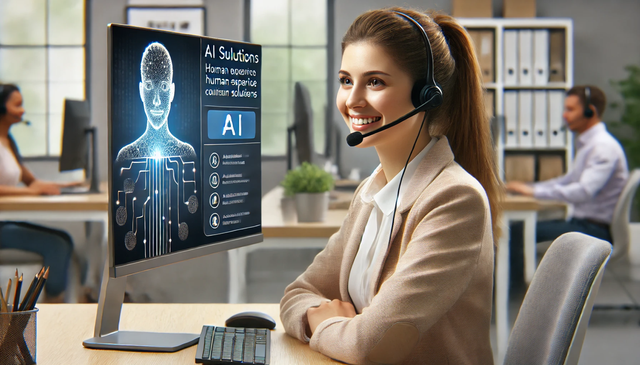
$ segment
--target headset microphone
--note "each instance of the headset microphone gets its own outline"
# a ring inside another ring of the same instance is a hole
[[[22,123],[28,126],[32,125],[31,124],[31,122],[27,120],[22,120],[18,123]]]
[[[434,93],[431,98],[421,105],[398,119],[373,131],[363,134],[360,132],[355,132],[351,133],[346,137],[347,143],[351,147],[359,145],[363,140],[364,138],[383,131],[392,127],[413,116],[421,111],[430,109],[441,104],[442,102],[442,93]]]

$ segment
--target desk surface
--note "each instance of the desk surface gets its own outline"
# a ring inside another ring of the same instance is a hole
[[[266,194],[262,200],[262,210],[263,234],[265,238],[274,237],[329,237],[340,228],[347,214],[347,209],[328,209],[325,222],[315,223],[307,223],[285,222],[283,218],[281,203],[283,188],[277,187]],[[501,205],[505,211],[539,211],[549,209],[562,209],[566,208],[566,204],[554,201],[546,201],[538,200],[532,197],[515,195],[506,195]]]
[[[97,309],[97,304],[40,304],[37,319],[37,364],[90,364],[94,365],[105,364],[195,364],[195,345],[174,353],[153,353],[87,349],[83,347],[82,341],[92,337]],[[224,319],[238,312],[249,310],[258,310],[270,314],[277,322],[276,330],[271,332],[271,364],[334,364],[338,363],[321,354],[311,350],[309,346],[285,334],[279,315],[278,304],[123,304],[120,326],[121,330],[200,333],[203,324],[224,325]]]
[[[54,196],[6,196],[0,197],[0,211],[102,211],[106,212],[108,209],[108,194],[106,192],[95,194],[66,194]]]

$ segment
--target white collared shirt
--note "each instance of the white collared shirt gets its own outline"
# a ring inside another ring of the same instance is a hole
[[[348,289],[357,313],[361,313],[363,309],[369,305],[374,295],[374,289],[377,279],[373,277],[378,268],[373,266],[387,251],[398,187],[400,183],[401,171],[390,181],[385,185],[386,178],[380,164],[372,173],[360,196],[365,203],[372,203],[374,207],[365,228],[358,251],[349,275]],[[428,144],[407,166],[400,192],[397,198],[398,206],[408,185],[422,159],[437,141],[437,137],[433,137]]]
[[[626,158],[623,149],[615,138],[609,134],[604,123],[600,122],[578,136],[576,143],[576,153],[572,168],[565,176],[534,184],[534,194],[535,198],[559,200],[573,204],[573,217],[578,218],[595,220],[604,223],[611,223],[615,206],[628,178],[628,170]]]

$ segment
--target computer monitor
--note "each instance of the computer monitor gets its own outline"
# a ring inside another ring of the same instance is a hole
[[[296,82],[294,90],[294,120],[293,125],[288,128],[287,135],[287,167],[290,171],[293,167],[293,159],[292,134],[295,134],[295,148],[298,164],[305,162],[313,163],[314,150],[313,135],[313,112],[309,90],[302,82]]]
[[[96,129],[91,126],[91,120],[89,104],[87,100],[80,100],[64,99],[62,142],[61,153],[59,163],[59,172],[83,169],[89,181],[89,192],[99,192],[99,183],[97,175],[97,161],[95,137]]]
[[[261,209],[261,46],[253,44],[124,25],[112,24],[108,26],[109,164],[109,238],[108,259],[102,281],[94,337],[83,342],[86,347],[97,348],[154,351],[174,351],[195,343],[200,334],[175,334],[119,331],[118,326],[127,276],[166,265],[255,243],[262,242]]]

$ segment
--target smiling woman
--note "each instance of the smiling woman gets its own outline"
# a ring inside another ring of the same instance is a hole
[[[340,83],[336,104],[351,132],[363,133],[353,145],[363,148],[374,147],[381,165],[358,187],[343,225],[304,273],[288,286],[281,301],[281,319],[288,334],[309,343],[312,348],[330,357],[347,363],[486,364],[493,362],[489,337],[492,302],[494,244],[498,237],[496,217],[500,214],[497,204],[501,191],[492,154],[488,118],[484,111],[480,70],[468,34],[452,17],[437,13],[425,13],[399,7],[366,12],[355,20],[343,38]]]

